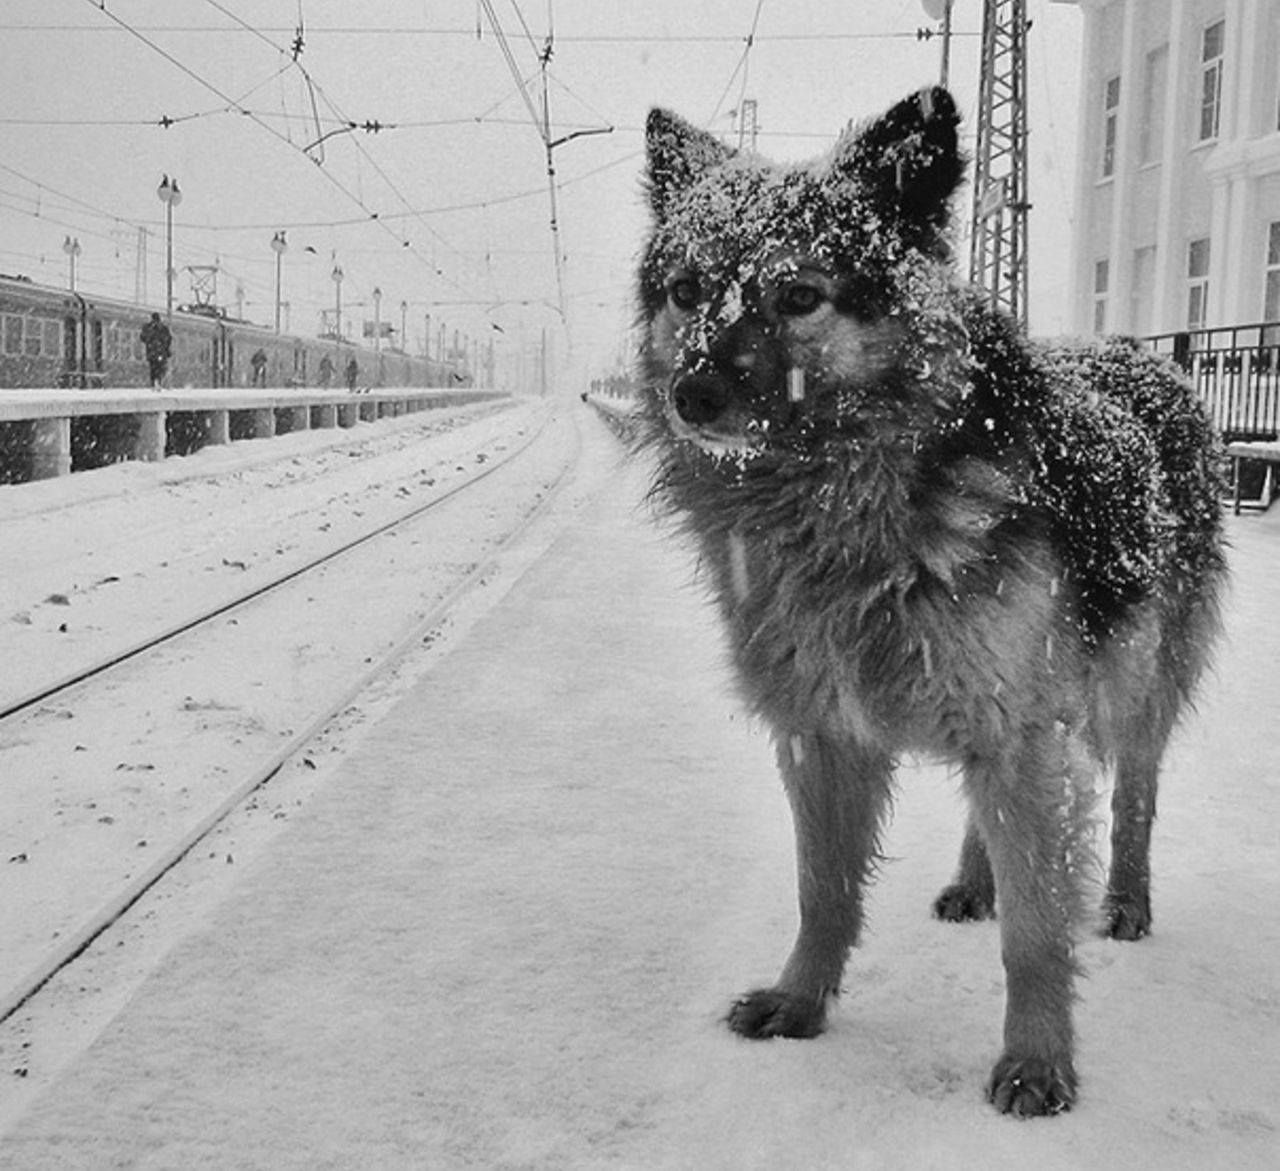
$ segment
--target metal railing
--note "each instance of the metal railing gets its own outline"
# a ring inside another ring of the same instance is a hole
[[[1154,335],[1140,339],[1156,351],[1172,358],[1190,377],[1214,424],[1228,442],[1243,439],[1276,439],[1280,434],[1280,320]]]

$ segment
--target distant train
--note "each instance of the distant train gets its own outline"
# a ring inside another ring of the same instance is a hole
[[[139,332],[152,313],[151,308],[39,285],[24,277],[0,276],[0,388],[47,387],[80,388],[149,386],[149,372]],[[169,379],[171,386],[208,388],[250,386],[253,380],[251,357],[260,348],[267,356],[266,384],[273,387],[321,385],[324,356],[330,357],[332,385],[342,385],[349,360],[356,357],[359,385],[464,387],[474,381],[463,363],[431,360],[388,347],[377,352],[331,338],[301,338],[219,315],[217,311],[183,308],[174,313],[171,328],[173,339]]]

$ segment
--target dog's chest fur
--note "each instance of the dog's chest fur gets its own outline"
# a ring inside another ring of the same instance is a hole
[[[1062,622],[1062,570],[1048,542],[1018,512],[1015,486],[1007,475],[980,460],[960,460],[932,491],[912,493],[912,456],[872,451],[864,462],[833,462],[808,477],[769,477],[754,490],[749,481],[737,484],[732,508],[701,491],[693,525],[731,638],[742,688],[753,707],[774,722],[790,728],[835,727],[894,751],[913,749],[952,757],[983,741],[997,742],[1007,730],[1003,712],[1015,693],[1035,685],[1037,672],[1074,668],[1076,649]]]

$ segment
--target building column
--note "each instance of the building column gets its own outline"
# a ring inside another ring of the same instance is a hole
[[[1135,0],[1128,0],[1123,12],[1119,108],[1115,154],[1116,162],[1113,184],[1112,211],[1107,250],[1109,262],[1105,325],[1107,332],[1131,331],[1134,325],[1129,319],[1132,282],[1133,256],[1131,227],[1133,182],[1137,164],[1134,148],[1140,105],[1142,73],[1136,29],[1138,6]]]
[[[1187,243],[1182,234],[1182,190],[1179,181],[1186,150],[1185,136],[1187,127],[1182,114],[1186,107],[1186,95],[1179,84],[1187,52],[1187,0],[1169,0],[1168,58],[1157,219],[1156,266],[1154,288],[1155,332],[1171,332],[1185,327],[1186,307],[1183,296],[1187,258]]]
[[[1243,150],[1254,131],[1259,79],[1259,56],[1267,50],[1269,40],[1259,0],[1228,0],[1225,12],[1227,22],[1226,67],[1228,71],[1223,113],[1224,137],[1234,155]],[[1243,166],[1231,167],[1225,256],[1235,261],[1224,270],[1221,324],[1237,324],[1261,319],[1263,306],[1259,275],[1261,259],[1250,252],[1258,246],[1249,236],[1257,201],[1257,183]],[[1262,36],[1246,36],[1246,30],[1261,30]],[[1274,87],[1274,79],[1267,74],[1267,82]]]
[[[1071,306],[1070,327],[1074,332],[1084,335],[1092,332],[1092,279],[1093,261],[1086,243],[1091,239],[1091,217],[1094,212],[1093,190],[1095,181],[1093,159],[1085,156],[1093,141],[1087,130],[1094,113],[1098,49],[1098,24],[1097,9],[1091,4],[1081,4],[1082,30],[1081,81],[1077,112],[1077,138],[1079,155],[1076,160],[1075,213],[1072,246],[1073,263],[1071,269],[1068,294]]]

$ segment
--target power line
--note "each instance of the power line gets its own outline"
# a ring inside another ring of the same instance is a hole
[[[339,121],[341,127],[332,133],[340,133],[344,130],[363,129],[374,132],[382,130],[382,124],[376,121],[359,124],[349,118],[334,102],[298,59],[300,48],[300,39],[294,42],[299,48],[286,67],[297,67],[313,94],[318,94]],[[421,218],[388,174],[358,138],[355,142],[356,149],[374,169],[395,197],[406,210],[408,215],[419,220],[426,231],[461,259],[466,259],[449,241]],[[275,51],[284,55],[285,50],[218,0],[205,0],[209,5],[261,40]],[[468,291],[420,254],[408,239],[400,239],[401,246],[410,250],[422,263],[460,291]]]
[[[744,44],[747,38],[741,34],[557,34],[556,42],[571,44]],[[458,27],[308,25],[307,35],[364,36],[438,36],[475,38],[475,29]],[[892,40],[918,40],[918,31],[912,30],[888,32],[776,33],[756,38],[757,43],[794,43]],[[111,33],[122,31],[95,25],[63,24],[28,24],[0,25],[7,32],[70,32]],[[136,25],[137,31],[155,34],[229,34],[237,30],[207,25]],[[294,34],[297,29],[280,26],[264,26],[252,32],[268,34]],[[952,35],[977,38],[981,33],[953,31]],[[89,0],[97,7],[97,0]]]
[[[142,31],[104,7],[100,7],[94,0],[85,0],[121,29],[133,36],[162,57],[199,85],[213,93],[227,104],[228,108],[243,114],[273,137],[293,150],[300,149],[287,137],[273,127],[263,118],[239,103],[215,84],[204,77],[149,37]],[[323,176],[349,200],[361,208],[372,222],[397,239],[397,243],[413,252],[424,265],[456,287],[463,288],[458,283],[430,263],[413,249],[410,241],[396,235],[390,225],[382,222],[380,213],[370,208],[359,196],[321,165],[319,169]],[[227,11],[215,4],[222,11]]]
[[[553,19],[550,0],[548,0],[548,34],[543,47],[539,50],[517,1],[510,2],[538,60],[541,82],[541,113],[536,109],[491,0],[479,0],[482,7],[544,147],[554,267],[556,281],[558,309],[563,328],[569,338],[564,269],[564,257],[559,228],[558,189],[554,157],[555,148],[581,135],[612,132],[613,127],[579,130],[556,139],[552,137],[549,84],[549,66],[554,50]]]
[[[740,71],[742,76],[742,91],[745,95],[748,73],[750,52],[754,45],[757,28],[764,0],[757,0],[756,6],[750,31],[744,40],[744,46],[743,51],[716,105],[709,121],[714,121],[719,114],[721,108]],[[741,96],[738,104],[741,106]]]

